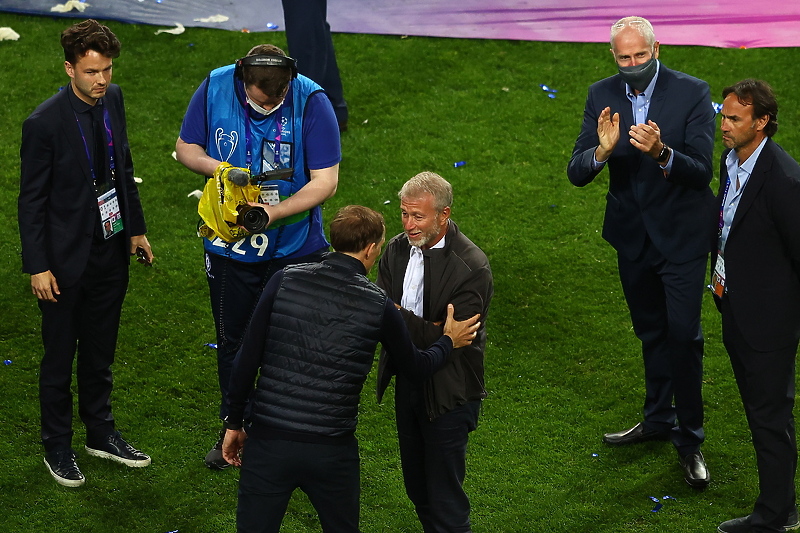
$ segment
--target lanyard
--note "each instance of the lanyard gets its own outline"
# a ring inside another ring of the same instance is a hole
[[[718,238],[721,238],[724,225],[724,211],[731,182],[730,176],[727,176],[727,179],[721,204],[720,209],[719,221]]]
[[[246,163],[246,168],[251,169],[252,161],[252,139],[250,123],[249,107],[246,101],[243,104],[244,109],[245,129]],[[282,115],[284,106],[283,106],[277,111],[276,122],[276,136],[274,140],[274,159],[275,169],[280,168],[280,146],[282,126]]]
[[[105,137],[107,142],[108,152],[110,162],[109,167],[111,171],[112,181],[114,178],[115,172],[114,149],[113,137],[111,128],[110,115],[107,108],[104,105],[103,110],[103,120],[105,133]],[[91,176],[94,184],[97,185],[97,176],[95,171],[93,158],[91,156],[85,134],[78,118],[77,113],[75,113],[76,120],[83,142],[89,164]]]

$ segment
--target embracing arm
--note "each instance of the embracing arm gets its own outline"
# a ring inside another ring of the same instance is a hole
[[[493,291],[491,270],[487,267],[473,269],[465,278],[451,293],[447,302],[455,307],[455,320],[465,320],[477,314],[481,322],[485,322],[484,311],[488,306]],[[402,307],[399,311],[408,327],[415,345],[420,346],[428,346],[437,340],[444,332],[444,326],[447,309],[443,308],[431,311],[431,320],[427,320]]]
[[[436,372],[446,361],[452,350],[471,344],[480,325],[478,314],[460,322],[454,320],[454,305],[448,305],[446,318],[444,322],[443,334],[425,350],[418,349],[412,341],[402,317],[391,300],[387,299],[384,311],[383,326],[381,331],[380,342],[392,358],[396,369],[409,379],[417,383],[422,383]]]

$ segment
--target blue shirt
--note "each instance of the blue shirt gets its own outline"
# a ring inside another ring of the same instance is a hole
[[[316,93],[309,98],[303,120],[302,132],[305,149],[306,164],[310,170],[317,170],[331,167],[340,162],[341,158],[340,136],[337,121],[331,105],[326,102],[327,96],[323,93]],[[189,144],[197,144],[205,149],[208,136],[205,98],[208,82],[207,77],[195,92],[188,106],[180,131],[180,139]],[[244,100],[243,82],[238,82],[235,88]],[[256,120],[260,115],[251,115]]]
[[[744,190],[747,183],[759,156],[767,140],[766,136],[745,162],[740,165],[735,150],[731,150],[726,157],[726,167],[728,175],[728,184],[726,188],[727,191],[723,200],[721,208],[723,212],[723,225],[719,241],[719,249],[723,251],[728,237],[733,220]],[[737,178],[739,187],[737,191]]]

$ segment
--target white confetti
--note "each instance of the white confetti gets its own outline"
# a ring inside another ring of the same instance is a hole
[[[144,181],[142,179],[138,177],[134,177],[133,179],[135,183],[140,184]]]
[[[161,29],[156,31],[155,34],[156,35],[163,33],[166,33],[175,35],[179,35],[185,32],[185,27],[181,24],[176,22],[176,27],[171,29]]]
[[[194,21],[208,23],[224,22],[229,20],[229,17],[221,14],[217,14],[209,17],[201,18],[197,18],[193,19]]]
[[[84,12],[86,8],[90,6],[90,4],[76,0],[69,0],[63,4],[58,4],[52,7],[51,7],[50,11],[53,12],[65,13],[75,9],[80,12]]]
[[[198,190],[194,190],[187,195],[187,198],[193,197],[198,199],[199,200],[202,196],[202,191]]]
[[[0,41],[7,40],[13,40],[15,41],[19,39],[20,35],[13,30],[9,27],[0,27]]]

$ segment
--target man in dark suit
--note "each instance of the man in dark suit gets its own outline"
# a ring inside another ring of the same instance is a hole
[[[759,494],[751,515],[723,522],[718,529],[720,533],[778,532],[800,528],[795,497],[795,477],[797,454],[793,410],[795,391],[795,361],[800,333],[800,165],[771,139],[777,131],[777,102],[771,87],[763,81],[747,79],[724,89],[721,129],[726,150],[721,157],[717,236],[714,243],[716,254],[712,278],[715,300],[722,314],[723,342],[729,354],[749,425],[756,454],[759,479]]]
[[[420,385],[398,372],[396,362],[386,350],[382,351],[379,363],[377,390],[379,402],[393,375],[397,374],[395,396],[396,422],[405,488],[426,533],[467,533],[471,531],[469,499],[463,488],[466,468],[466,455],[469,433],[476,429],[481,402],[486,396],[484,380],[485,322],[493,294],[493,279],[489,262],[483,251],[465,236],[450,218],[453,195],[451,184],[434,172],[423,172],[406,181],[399,193],[403,232],[391,239],[379,264],[377,283],[397,305],[417,348],[427,347],[442,335],[448,304],[453,304],[462,319],[479,313],[481,324],[473,344],[456,350],[453,357],[429,379]]]
[[[568,166],[568,177],[576,187],[589,183],[608,165],[610,181],[602,236],[617,250],[620,278],[636,335],[642,343],[645,374],[644,420],[628,430],[604,434],[604,442],[613,445],[631,444],[654,439],[671,440],[678,452],[685,479],[693,487],[704,488],[711,479],[699,446],[704,441],[702,396],[701,392],[703,344],[700,316],[707,255],[707,228],[713,197],[711,190],[714,117],[708,84],[700,80],[660,65],[659,44],[647,19],[627,16],[611,26],[611,51],[620,72],[590,86],[581,130]]]
[[[122,95],[118,86],[111,84],[112,59],[119,56],[120,42],[108,28],[90,19],[67,28],[60,37],[70,84],[36,108],[23,125],[21,151],[21,177],[18,210],[24,272],[31,274],[31,287],[41,310],[44,351],[40,371],[41,436],[46,454],[44,461],[50,473],[60,485],[75,487],[85,482],[72,449],[72,396],[70,390],[73,359],[78,352],[77,373],[80,417],[86,427],[86,453],[138,468],[150,464],[150,458],[127,443],[116,430],[110,403],[113,361],[122,304],[127,289],[129,256],[137,252],[140,261],[149,264],[153,257],[133,173]]]

